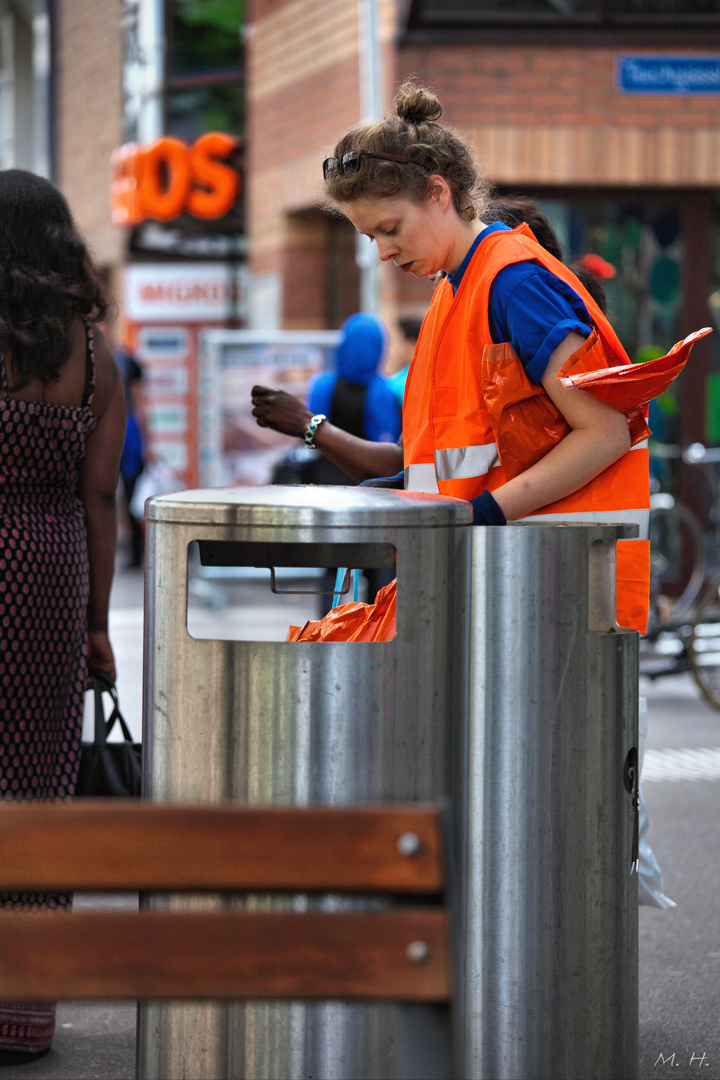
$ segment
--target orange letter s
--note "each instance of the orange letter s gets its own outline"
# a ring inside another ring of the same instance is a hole
[[[221,217],[231,209],[237,196],[239,185],[239,174],[234,167],[219,159],[226,158],[237,145],[237,139],[227,134],[218,132],[210,132],[199,137],[190,152],[190,162],[194,181],[203,187],[193,187],[188,198],[187,207],[190,213],[199,218],[208,220]]]

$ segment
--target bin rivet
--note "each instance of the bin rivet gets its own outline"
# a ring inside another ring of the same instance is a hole
[[[411,856],[417,854],[421,847],[420,839],[415,832],[405,832],[398,838],[397,845],[397,849],[399,853],[405,856]]]
[[[406,953],[407,959],[413,963],[423,963],[429,958],[429,946],[423,941],[417,940],[412,942],[407,946]]]

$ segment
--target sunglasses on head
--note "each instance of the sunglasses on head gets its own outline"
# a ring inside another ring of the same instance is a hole
[[[429,167],[407,156],[364,149],[350,149],[344,153],[340,159],[336,157],[329,157],[323,161],[323,180],[327,180],[340,173],[344,176],[354,176],[359,171],[361,160],[364,157],[386,160],[403,164],[416,164],[428,170]]]

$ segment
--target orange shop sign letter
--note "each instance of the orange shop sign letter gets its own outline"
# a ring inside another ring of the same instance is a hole
[[[205,220],[220,218],[231,209],[238,195],[240,177],[237,169],[226,160],[238,145],[238,139],[218,131],[201,135],[192,146],[172,136],[164,136],[149,145],[126,144],[114,152],[111,160],[113,177],[111,186],[112,218],[116,225],[132,226],[148,219],[168,222],[186,212]]]

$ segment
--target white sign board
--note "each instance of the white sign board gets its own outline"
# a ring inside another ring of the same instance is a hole
[[[231,317],[244,317],[247,301],[247,272],[245,266],[233,267],[226,263],[179,264],[175,263],[140,263],[127,266],[124,277],[125,311],[128,319],[135,322],[147,322],[169,320],[185,322],[222,322]],[[233,304],[233,289],[236,293]]]
[[[200,336],[200,454],[202,486],[261,484],[270,483],[274,466],[299,443],[268,428],[260,428],[252,415],[251,390],[253,385],[261,384],[284,390],[302,399],[306,396],[308,380],[315,374],[330,366],[332,352],[340,337],[337,331],[237,331],[216,329],[202,332]]]

